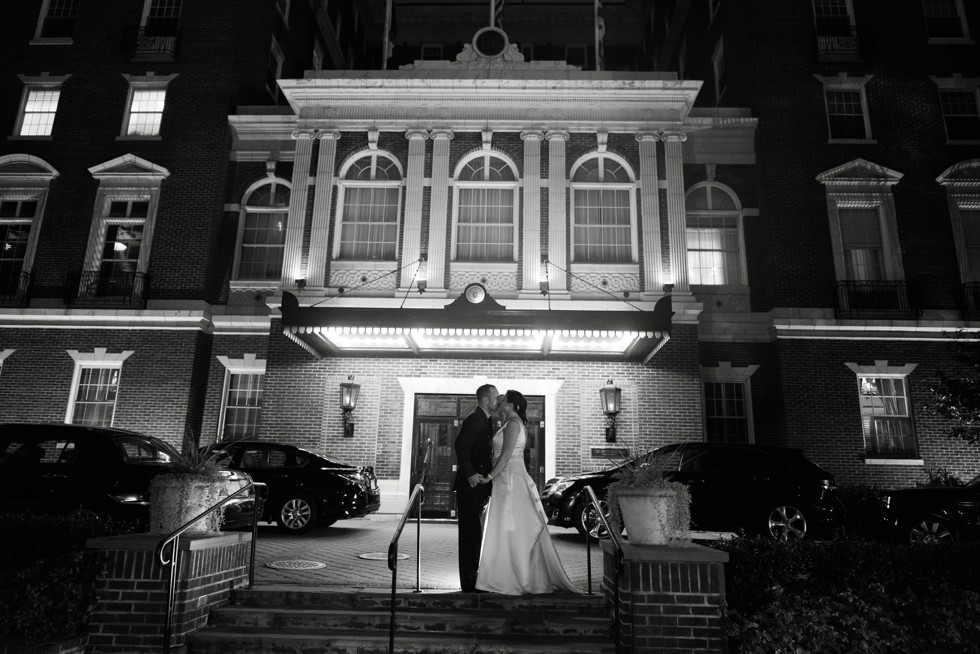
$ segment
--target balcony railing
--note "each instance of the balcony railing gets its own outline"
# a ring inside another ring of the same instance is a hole
[[[911,319],[918,317],[919,313],[918,309],[910,299],[909,291],[905,281],[867,281],[845,280],[836,283],[836,296],[837,300],[836,315],[843,318],[876,317]]]
[[[122,51],[136,55],[146,55],[175,57],[177,52],[179,37],[177,30],[166,30],[152,29],[145,27],[131,28],[124,31]]]
[[[30,297],[31,283],[31,273],[28,271],[19,271],[11,270],[0,275],[0,306],[11,306],[20,307],[25,306]]]
[[[851,26],[847,29],[827,30],[818,29],[815,33],[817,62],[861,62],[865,61],[870,50],[870,39],[866,30]]]
[[[144,273],[123,273],[109,274],[98,271],[86,271],[68,275],[65,291],[65,303],[69,305],[83,305],[120,306],[132,308],[144,308],[146,301],[146,297],[149,284],[149,276]]]

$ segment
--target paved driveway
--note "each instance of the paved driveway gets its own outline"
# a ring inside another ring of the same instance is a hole
[[[387,551],[397,525],[397,516],[374,515],[367,518],[342,520],[329,527],[315,529],[302,536],[284,535],[274,526],[260,525],[256,549],[255,586],[302,585],[328,587],[346,590],[390,590],[392,574],[387,565]],[[415,590],[418,564],[421,560],[420,589],[441,592],[459,590],[457,559],[457,527],[455,522],[423,522],[419,531],[413,521],[404,527],[400,542],[397,587],[399,591]],[[576,531],[549,527],[561,561],[572,580],[586,590],[588,578],[585,542]],[[599,593],[602,577],[601,549],[593,540],[591,553],[593,593]],[[322,563],[324,567],[312,568],[301,562]],[[417,557],[416,544],[421,542],[421,556]],[[376,560],[362,555],[375,555]]]

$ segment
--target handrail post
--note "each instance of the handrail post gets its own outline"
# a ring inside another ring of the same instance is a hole
[[[618,587],[618,583],[623,571],[624,557],[620,535],[611,528],[603,512],[593,488],[588,484],[584,489],[588,497],[588,501],[593,507],[600,521],[607,532],[616,551],[615,576],[617,587],[615,591],[615,624],[619,625],[620,613],[620,595]],[[589,538],[592,530],[587,530],[587,554],[589,561],[589,582],[591,595],[591,562]],[[617,631],[615,645],[617,654],[622,651]],[[635,643],[635,630],[631,635],[631,639]],[[630,649],[635,651],[635,644]]]
[[[421,593],[421,515],[423,498],[423,494],[421,491],[418,495],[416,509],[417,513],[416,518],[417,535],[416,548],[417,574],[416,593]]]

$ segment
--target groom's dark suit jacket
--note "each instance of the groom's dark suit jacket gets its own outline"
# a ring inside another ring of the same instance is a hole
[[[492,468],[492,441],[493,429],[491,420],[478,406],[464,421],[461,426],[455,441],[455,449],[458,467],[454,485],[454,489],[458,492],[479,494],[489,496],[491,489],[491,484],[480,484],[474,488],[470,487],[467,481],[468,477],[474,474],[488,475]]]

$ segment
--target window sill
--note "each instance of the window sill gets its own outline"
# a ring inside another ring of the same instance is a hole
[[[73,38],[69,37],[42,37],[40,38],[32,39],[29,43],[29,45],[73,45]]]
[[[828,144],[878,144],[876,139],[832,139],[828,139]]]
[[[908,459],[886,458],[869,458],[865,458],[865,465],[872,465],[897,466],[923,466],[925,462],[921,459]]]
[[[933,38],[929,38],[927,42],[930,45],[972,45],[976,42],[972,39],[967,37],[937,37]]]
[[[453,261],[450,265],[451,269],[456,271],[477,272],[509,272],[517,270],[517,262],[493,262],[471,261]]]
[[[571,271],[578,273],[585,273],[589,272],[602,273],[634,273],[638,271],[639,267],[638,263],[621,263],[603,264],[581,263],[572,263],[569,267]]]
[[[397,261],[379,260],[343,260],[333,259],[330,263],[331,270],[377,270],[394,271],[398,266]]]
[[[12,135],[7,137],[8,140],[15,141],[52,141],[54,137],[50,136],[30,136]]]
[[[116,137],[115,141],[161,141],[162,137],[159,135],[121,135]]]

